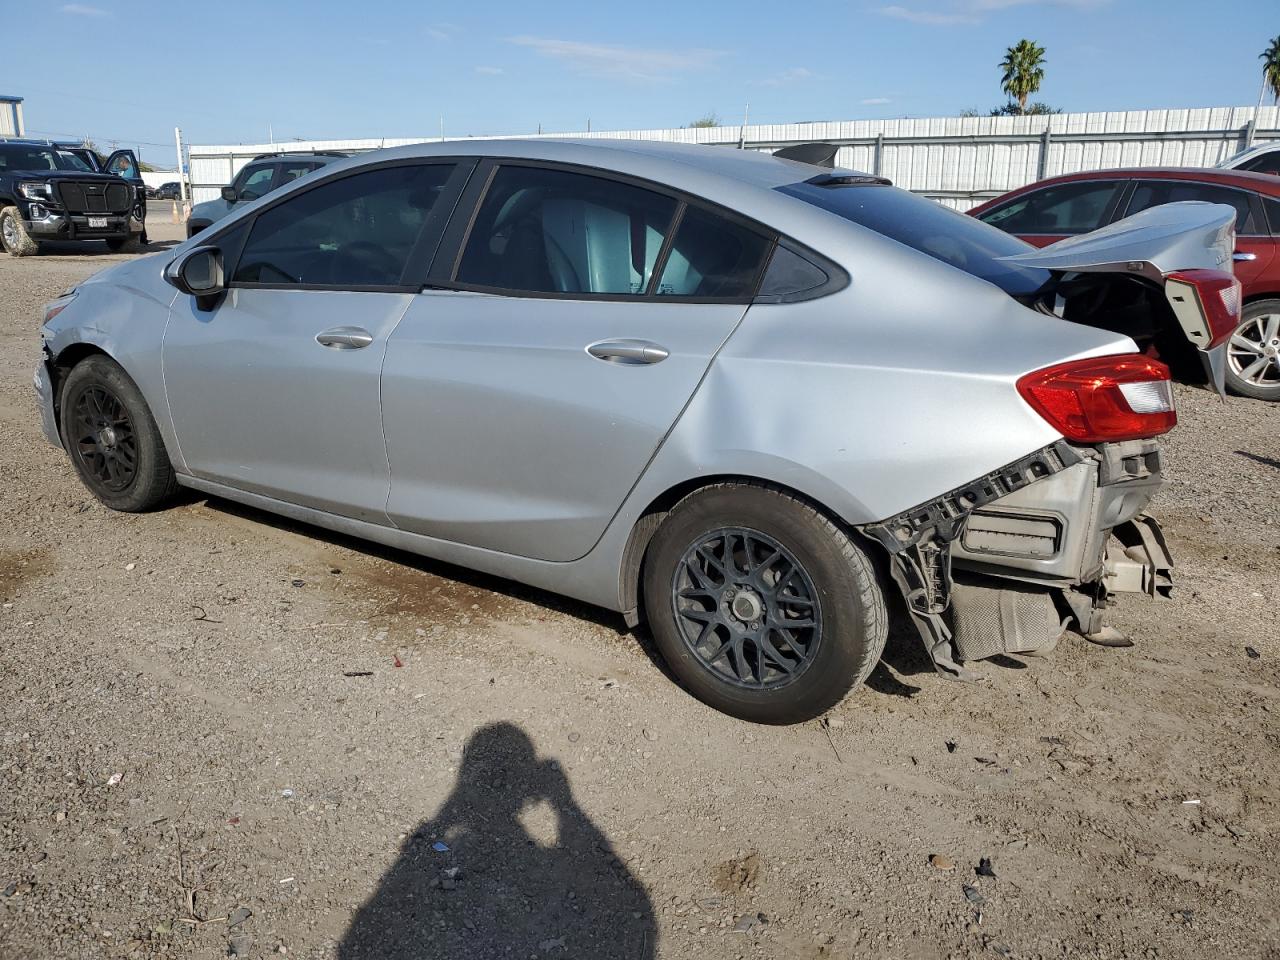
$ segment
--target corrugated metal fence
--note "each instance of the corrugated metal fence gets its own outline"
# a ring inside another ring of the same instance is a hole
[[[836,164],[889,177],[894,183],[964,211],[985,199],[1048,176],[1084,170],[1142,166],[1213,166],[1243,149],[1255,111],[1250,107],[1059,114],[1049,116],[900,119],[575,133],[545,134],[541,136],[640,139],[709,144],[744,144],[746,148],[771,151],[793,143],[823,141],[841,144]],[[269,152],[323,150],[364,151],[438,139],[422,137],[398,139],[333,140],[247,145],[194,145],[189,148],[194,200],[212,199],[252,157]],[[1280,106],[1259,110],[1255,142],[1280,138]]]

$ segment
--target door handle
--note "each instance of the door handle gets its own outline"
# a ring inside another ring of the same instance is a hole
[[[374,338],[371,334],[362,328],[351,326],[341,326],[324,331],[316,335],[315,339],[321,345],[335,349],[345,350],[362,348],[371,344]]]
[[[1232,258],[1234,262],[1246,262],[1255,261],[1257,258],[1257,254],[1252,252],[1247,252],[1235,251]]]
[[[640,365],[657,363],[669,357],[669,350],[651,341],[628,339],[602,341],[588,345],[585,350],[593,357],[607,362],[628,365]]]

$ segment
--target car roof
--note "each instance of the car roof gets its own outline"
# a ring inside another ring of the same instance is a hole
[[[705,182],[707,176],[732,179],[766,189],[807,179],[817,174],[857,173],[837,168],[833,170],[775,157],[767,153],[728,146],[614,138],[571,139],[567,138],[497,138],[429,142],[370,151],[341,162],[352,167],[377,160],[441,157],[486,157],[567,163],[626,173],[697,192],[697,181]]]
[[[1045,179],[1029,185],[1011,193],[1021,193],[1053,184],[1096,179],[1179,179],[1232,186],[1272,196],[1280,196],[1280,178],[1274,175],[1216,168],[1168,167],[1142,167],[1079,172]]]

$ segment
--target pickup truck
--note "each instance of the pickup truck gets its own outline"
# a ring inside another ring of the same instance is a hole
[[[145,241],[145,189],[134,152],[120,149],[105,159],[86,146],[45,141],[4,139],[0,141],[0,244],[9,255],[17,257],[39,254],[42,242],[104,240],[112,251],[136,251]]]

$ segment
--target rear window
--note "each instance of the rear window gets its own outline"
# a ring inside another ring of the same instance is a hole
[[[1034,249],[1030,245],[996,228],[907,191],[880,184],[823,185],[809,182],[801,182],[776,188],[781,192],[819,207],[996,285],[1013,296],[1029,295],[1041,289],[1050,279],[1050,271],[1001,263],[999,258],[1028,252]]]

